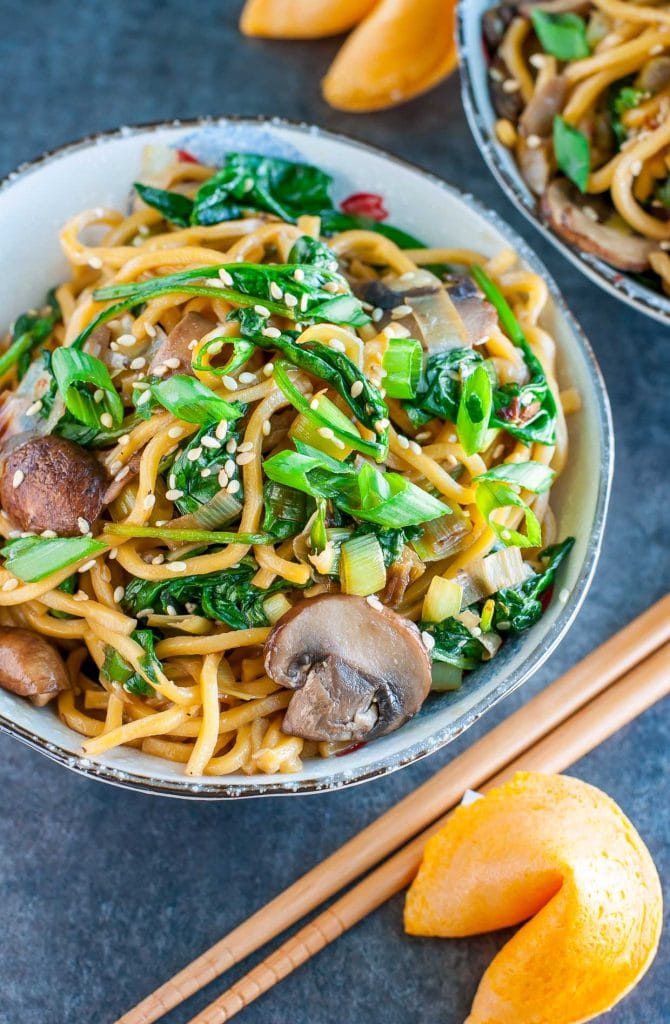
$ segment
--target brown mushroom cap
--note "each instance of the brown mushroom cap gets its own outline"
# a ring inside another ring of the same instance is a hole
[[[265,644],[265,666],[269,676],[277,683],[296,691],[289,704],[283,726],[284,732],[315,741],[362,741],[391,732],[409,720],[421,707],[431,687],[431,663],[417,626],[379,603],[351,595],[325,594],[316,598],[303,600],[277,622]]]
[[[70,683],[66,667],[60,654],[50,642],[39,634],[24,628],[0,626],[0,687],[21,696],[30,698],[35,705],[42,706],[52,699],[61,691],[69,688]]]
[[[649,268],[649,255],[658,248],[658,243],[635,234],[629,234],[594,220],[585,213],[584,207],[595,204],[595,197],[580,197],[568,180],[560,179],[551,183],[542,197],[541,210],[544,218],[555,231],[570,243],[583,251],[597,255],[611,265],[624,271],[639,272]]]
[[[170,366],[163,374],[164,378],[177,373],[191,373],[192,358],[191,341],[198,341],[216,327],[215,322],[192,310],[183,316],[158,347],[152,356],[148,371],[150,375],[159,367],[165,367],[166,360],[179,360],[179,366]]]
[[[5,458],[0,479],[0,504],[8,517],[24,531],[41,532],[48,529],[65,536],[81,533],[79,519],[93,524],[102,510],[104,493],[107,481],[103,468],[92,454],[73,442],[53,435],[34,437],[13,449]]]

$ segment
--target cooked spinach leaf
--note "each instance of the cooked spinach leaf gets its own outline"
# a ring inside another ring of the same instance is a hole
[[[101,671],[101,676],[108,681],[119,683],[127,692],[139,696],[153,696],[155,691],[151,685],[114,649],[110,646],[106,646],[104,662]],[[162,666],[155,653],[155,633],[150,629],[135,629],[130,636],[144,649],[145,653],[139,660],[140,665],[150,680],[158,682],[157,672],[162,670]]]
[[[502,631],[517,633],[529,628],[541,618],[544,609],[539,597],[554,583],[556,571],[574,545],[574,538],[569,537],[562,542],[548,547],[540,553],[538,560],[543,567],[542,571],[531,576],[516,587],[502,589],[496,594],[493,621],[495,628]]]
[[[25,374],[30,364],[33,352],[42,342],[46,341],[61,318],[61,311],[55,295],[55,290],[51,290],[47,296],[44,308],[38,312],[32,311],[21,314],[15,321],[12,327],[10,343],[8,347],[0,356],[0,378],[4,375],[16,364],[19,381]]]
[[[281,541],[298,535],[304,528],[315,509],[315,502],[312,497],[294,488],[269,480],[264,487],[264,516],[261,530],[272,534],[276,541]]]
[[[240,504],[244,501],[241,471],[235,460],[235,448],[239,435],[231,430],[221,442],[216,435],[217,425],[212,424],[197,431],[179,451],[168,473],[168,484],[171,491],[181,492],[181,496],[175,499],[176,508],[183,514],[193,513],[213,499],[223,488],[218,476],[224,471],[226,475],[226,488],[233,481],[237,481],[238,487],[234,497]],[[228,451],[226,445],[233,450]]]
[[[166,220],[179,226],[186,227],[190,226],[194,203],[192,199],[180,193],[168,191],[139,183],[135,183],[134,187],[143,201],[148,205],[158,210]]]
[[[420,630],[429,634],[435,642],[430,654],[433,661],[445,662],[463,670],[470,670],[476,668],[486,656],[488,650],[457,618],[449,617],[440,622],[420,621],[418,625]]]

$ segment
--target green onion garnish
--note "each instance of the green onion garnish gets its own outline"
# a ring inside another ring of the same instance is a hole
[[[177,374],[166,379],[153,383],[150,387],[152,397],[175,416],[189,423],[206,424],[239,418],[242,414],[242,410],[238,404],[230,403],[218,396],[210,389],[195,378]]]
[[[56,538],[28,537],[10,541],[0,549],[0,555],[5,556],[4,568],[24,582],[36,582],[45,578],[80,560],[96,555],[107,548],[106,543],[84,536]]]
[[[270,544],[275,542],[275,538],[267,533],[243,533],[162,527],[149,527],[130,524],[105,523],[104,532],[109,534],[127,537],[152,538],[172,541],[195,542],[203,542],[209,544],[231,544],[238,543],[247,545],[256,544]]]
[[[389,341],[383,360],[383,367],[386,372],[386,376],[383,383],[387,396],[400,399],[409,399],[415,397],[421,376],[423,357],[422,346],[418,340],[410,338],[401,338],[391,337]]]
[[[121,424],[124,414],[123,403],[112,382],[108,369],[102,361],[88,353],[71,348],[59,347],[52,353],[51,366],[59,391],[70,414],[81,423],[94,428],[108,428],[117,427]]]
[[[493,393],[491,379],[487,370],[483,364],[478,366],[464,380],[457,415],[457,430],[460,442],[467,455],[472,455],[486,448],[486,441],[493,403]]]

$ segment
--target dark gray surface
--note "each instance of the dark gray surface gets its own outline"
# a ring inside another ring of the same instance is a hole
[[[668,415],[670,331],[620,306],[581,277],[514,214],[482,163],[465,126],[455,78],[433,93],[397,110],[366,117],[344,116],[327,108],[318,95],[318,81],[336,49],[336,41],[303,45],[244,41],[236,35],[237,2],[154,0],[112,3],[95,0],[33,0],[28,4],[0,0],[0,63],[3,109],[0,124],[0,174],[47,149],[89,132],[128,123],[205,114],[275,114],[308,120],[364,139],[417,162],[479,196],[526,235],[553,272],[596,349],[612,398],[618,450],[610,519],[600,566],[589,598],[569,636],[536,678],[446,751],[382,781],[334,795],[215,804],[186,803],[134,794],[78,778],[7,737],[0,738],[0,914],[0,1023],[5,1024],[106,1024],[347,838],[656,599],[668,585]],[[247,1024],[408,1024],[458,1024],[465,1018],[478,979],[505,936],[456,941],[410,940],[401,932],[402,899],[396,898],[247,1011]],[[574,768],[574,774],[605,789],[624,808],[645,837],[665,882],[670,878],[670,831],[667,809],[669,707],[667,703],[645,715]],[[609,1018],[613,1024],[661,1024],[670,1018],[670,936],[666,936],[655,965],[639,987]],[[219,983],[167,1019],[172,1024],[185,1021],[221,988]]]

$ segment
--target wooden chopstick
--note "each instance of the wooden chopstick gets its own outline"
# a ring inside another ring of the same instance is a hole
[[[418,869],[425,844],[429,837],[449,820],[451,810],[364,879],[193,1018],[188,1024],[223,1024],[378,907],[411,883]],[[517,771],[560,772],[593,749],[664,696],[670,693],[670,643],[666,643],[612,686],[530,748],[479,789],[484,792],[506,781]]]
[[[115,1024],[150,1024],[309,913],[383,859],[458,803],[466,788],[478,788],[512,761],[670,638],[670,594],[666,596],[606,642],[392,808],[316,866],[120,1018]]]

